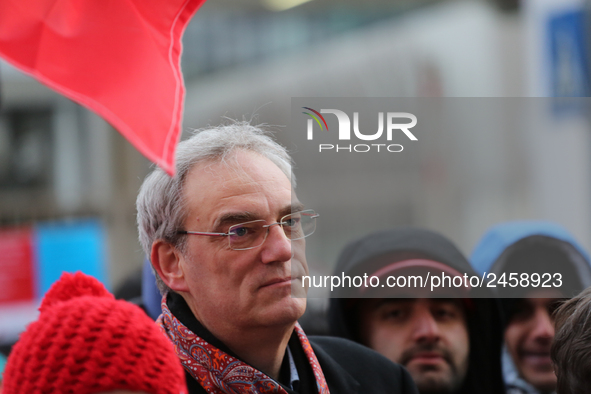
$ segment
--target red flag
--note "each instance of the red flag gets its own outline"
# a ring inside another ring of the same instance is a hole
[[[172,175],[174,171],[174,152],[179,139],[185,90],[180,67],[181,37],[190,19],[205,0],[0,0],[0,56],[34,78],[101,115],[121,133],[142,153]]]

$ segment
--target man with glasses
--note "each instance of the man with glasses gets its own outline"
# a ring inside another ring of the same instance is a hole
[[[242,123],[201,131],[180,144],[177,151],[177,175],[173,179],[157,168],[144,181],[137,200],[138,227],[143,248],[150,257],[163,298],[160,325],[173,343],[187,374],[190,393],[382,393],[416,392],[406,371],[378,355],[350,342],[328,338],[307,338],[297,321],[305,311],[307,289],[302,286],[302,276],[308,274],[305,252],[305,238],[314,232],[318,215],[298,201],[292,186],[295,182],[291,169],[291,158],[284,149],[258,128]]]

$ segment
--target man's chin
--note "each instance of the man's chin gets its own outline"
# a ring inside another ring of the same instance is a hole
[[[450,377],[448,372],[440,370],[433,370],[417,372],[414,373],[409,370],[418,389],[421,394],[427,394],[438,393],[436,394],[452,393],[459,389],[459,384]]]
[[[527,376],[526,374],[525,380],[529,383],[535,388],[541,392],[549,392],[547,393],[553,392],[556,388],[556,377],[553,372],[549,373],[540,373],[533,375]]]
[[[266,306],[262,319],[270,325],[287,325],[295,323],[304,313],[306,308],[306,298],[294,298],[289,295],[273,300],[272,304]]]
[[[521,361],[518,366],[521,376],[529,383],[541,392],[551,392],[555,390],[557,381],[549,355],[530,355],[528,356],[522,356]]]

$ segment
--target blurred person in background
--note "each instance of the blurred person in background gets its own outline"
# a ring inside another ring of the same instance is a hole
[[[555,327],[556,331],[551,350],[551,355],[557,377],[556,394],[582,394],[591,392],[591,286],[578,295],[560,305],[554,313]]]
[[[342,289],[330,300],[329,319],[331,334],[351,339],[370,347],[392,360],[401,364],[407,368],[422,394],[441,393],[465,394],[472,393],[497,394],[503,392],[500,358],[501,331],[499,313],[496,300],[490,298],[471,298],[476,294],[468,287],[439,288],[432,292],[429,287],[423,288],[410,282],[402,283],[400,278],[439,276],[444,275],[455,278],[474,274],[467,260],[457,248],[441,234],[420,228],[401,227],[370,234],[347,244],[341,253],[334,272],[334,276],[378,276],[382,286],[364,288]],[[399,277],[396,282],[391,282],[391,277]]]
[[[550,351],[555,332],[552,314],[559,301],[572,297],[591,284],[591,271],[588,255],[575,240],[570,233],[561,226],[549,222],[527,221],[502,223],[491,228],[483,237],[473,252],[471,259],[472,266],[481,274],[485,274],[487,285],[494,285],[501,304],[505,324],[504,335],[503,368],[505,382],[509,394],[528,394],[553,393],[556,387],[556,376],[554,372],[550,355]]]
[[[314,232],[317,214],[298,201],[292,186],[291,156],[262,130],[247,123],[236,123],[201,131],[179,144],[176,157],[177,169],[174,179],[158,167],[145,179],[137,199],[138,229],[143,249],[150,257],[162,295],[162,315],[158,321],[172,342],[187,374],[187,382],[191,393],[355,393],[415,393],[416,388],[406,370],[372,351],[347,340],[324,337],[308,338],[297,322],[305,310],[307,289],[302,286],[302,278],[308,271],[305,253],[305,238]]]
[[[3,394],[37,394],[46,393],[59,394],[74,393],[78,394],[129,393],[158,394],[186,394],[187,390],[182,367],[170,343],[154,322],[137,306],[125,301],[117,300],[96,279],[81,273],[72,274],[64,273],[60,280],[54,283],[43,299],[38,320],[30,324],[14,346],[9,356],[4,374]]]
[[[119,299],[127,301],[137,305],[143,308],[142,292],[143,282],[143,277],[142,268],[134,270],[125,277],[122,282],[114,289],[113,293],[116,299]]]

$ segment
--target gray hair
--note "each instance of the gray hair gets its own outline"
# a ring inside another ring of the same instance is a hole
[[[152,245],[156,240],[161,239],[175,246],[180,252],[184,253],[186,237],[180,236],[176,233],[183,225],[186,213],[183,195],[184,182],[188,173],[197,163],[212,162],[224,162],[228,155],[237,150],[253,151],[272,161],[291,181],[295,188],[295,178],[292,172],[292,159],[286,149],[271,138],[269,132],[245,122],[235,122],[235,123],[196,131],[191,137],[178,145],[176,153],[176,177],[171,177],[157,166],[145,179],[140,189],[136,202],[139,240],[145,254],[150,258]],[[155,272],[157,285],[162,295],[171,290]]]

